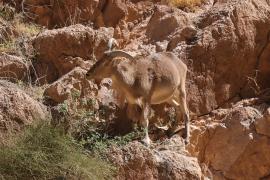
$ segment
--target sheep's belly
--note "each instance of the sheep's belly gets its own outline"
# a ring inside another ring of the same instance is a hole
[[[167,88],[162,88],[154,90],[152,95],[151,98],[151,104],[160,104],[165,102],[169,100],[170,100],[174,93],[175,89],[169,89],[166,87]]]

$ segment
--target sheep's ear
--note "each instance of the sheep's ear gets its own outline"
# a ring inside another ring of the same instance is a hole
[[[119,45],[116,39],[112,38],[110,38],[108,42],[108,48],[110,52],[112,50],[114,45],[117,47],[119,47]]]
[[[111,51],[109,50],[108,50],[103,53],[107,56],[110,56],[111,55]]]

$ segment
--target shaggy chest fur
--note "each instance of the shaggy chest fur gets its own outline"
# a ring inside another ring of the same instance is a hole
[[[147,58],[136,59],[135,61],[123,60],[115,66],[115,72],[112,78],[114,83],[115,88],[128,94],[130,101],[134,101],[134,99],[141,97],[146,97],[150,99],[154,102],[158,103],[163,97],[165,98],[171,94],[176,89],[180,82],[178,70],[175,64],[170,60],[165,57],[158,55],[160,56],[150,56]]]

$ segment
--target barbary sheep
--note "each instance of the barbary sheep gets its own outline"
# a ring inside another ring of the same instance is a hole
[[[112,78],[112,88],[121,94],[126,100],[128,104],[132,106],[137,105],[141,110],[141,115],[138,117],[145,129],[145,137],[143,141],[146,145],[150,145],[151,141],[148,132],[148,126],[149,122],[148,118],[151,104],[159,104],[167,102],[175,107],[177,114],[182,113],[185,124],[185,142],[188,143],[190,134],[189,129],[189,112],[186,101],[186,93],[185,86],[187,67],[180,59],[170,52],[165,52],[155,53],[145,57],[135,58],[128,53],[121,50],[113,50],[109,47],[110,50],[105,52],[104,57],[93,65],[86,75],[88,79],[102,80],[104,78]],[[178,115],[177,120],[178,126],[180,121],[179,115]]]

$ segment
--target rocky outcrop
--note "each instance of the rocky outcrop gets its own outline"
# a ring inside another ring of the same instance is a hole
[[[189,20],[188,18],[188,14],[176,8],[172,8],[167,6],[157,6],[147,26],[146,33],[147,37],[152,41],[156,42],[157,41],[161,41],[170,39],[170,35],[171,35],[178,29],[180,29],[188,25]]]
[[[253,80],[257,81],[259,86],[265,88],[270,86],[266,81],[270,73],[264,65],[260,66],[260,64],[265,64],[270,55],[268,49],[269,43],[270,21],[269,22],[270,12],[270,6],[268,1],[238,1],[230,0],[228,1],[217,1],[212,8],[192,18],[193,33],[187,38],[178,38],[182,35],[184,27],[176,32],[174,37],[171,38],[167,50],[175,52],[183,60],[187,63],[190,71],[188,75],[187,85],[189,106],[191,111],[197,114],[203,114],[208,113],[219,107],[225,107],[230,102],[235,102],[242,98],[252,97],[257,93],[253,90],[257,88]]]
[[[93,98],[97,98],[101,104],[106,106],[110,106],[112,103],[117,105],[120,106],[118,99],[118,95],[110,88],[112,84],[110,79],[105,79],[100,83],[100,87],[99,89],[97,85],[90,81],[85,78],[85,75],[87,71],[79,67],[76,67],[71,71],[47,87],[44,92],[44,97],[49,100],[54,104],[57,104],[62,103],[66,100],[72,99],[74,95],[74,93],[81,98],[86,98],[90,99]]]
[[[239,103],[231,109],[225,109],[215,113],[208,117],[204,117],[201,121],[196,122],[192,133],[191,144],[188,148],[190,153],[198,157],[200,162],[208,165],[212,173],[212,177],[215,179],[259,179],[268,176],[270,171],[270,157],[269,144],[270,140],[269,136],[264,133],[269,131],[269,126],[264,126],[268,117],[268,109],[263,117],[262,112],[270,106],[266,104],[258,104],[256,100],[248,100],[244,101],[244,104]],[[254,104],[252,106],[243,105],[248,102]]]
[[[104,51],[108,49],[107,45],[108,41],[113,35],[113,29],[109,28],[102,28],[97,30],[81,25],[76,25],[54,30],[48,30],[42,33],[33,40],[33,45],[36,50],[38,55],[37,60],[34,65],[39,77],[41,81],[50,83],[54,81],[70,71],[75,67],[80,67],[84,69],[88,69],[95,61],[100,59],[103,55]]]
[[[25,63],[21,57],[13,56],[14,55],[9,55],[5,53],[0,53],[0,77],[8,79],[14,81],[20,80],[24,80],[26,79],[29,72],[28,71],[28,67],[27,63]]]
[[[90,1],[78,0],[70,0],[63,2],[64,1],[32,0],[25,0],[27,1],[19,0],[10,1],[8,0],[4,0],[4,2],[15,6],[18,11],[23,11],[27,17],[33,20],[37,23],[41,25],[46,26],[50,28],[54,28],[56,26],[65,26],[73,24],[80,23],[78,22],[85,23],[90,22],[95,20],[101,12],[103,1],[89,0]]]
[[[157,5],[151,18],[142,21],[140,25],[133,28],[127,33],[127,37],[132,40],[125,41],[125,49],[140,55],[146,55],[158,51],[172,51],[182,60],[188,65],[189,71],[187,79],[188,104],[191,112],[197,115],[201,115],[206,114],[220,107],[227,107],[231,103],[236,102],[244,98],[254,97],[262,89],[269,87],[269,75],[268,60],[270,56],[269,51],[269,41],[270,23],[269,18],[270,14],[268,1],[258,1],[254,2],[250,0],[240,2],[233,0],[227,1],[216,1],[212,6],[199,13],[187,13],[180,10],[161,5]]]
[[[83,97],[87,96],[90,97],[94,97],[97,92],[98,88],[95,84],[90,82],[85,79],[86,70],[81,69],[80,67],[76,67],[70,72],[62,77],[58,80],[51,84],[45,89],[44,94],[44,98],[52,100],[54,103],[59,104],[57,103],[62,103],[66,100],[70,99],[74,93],[80,93],[76,96]]]
[[[118,148],[111,148],[108,154],[108,157],[110,161],[119,167],[119,171],[117,175],[117,179],[147,179],[151,180],[158,179],[163,179],[180,180],[184,179],[197,180],[201,179],[203,177],[201,169],[195,157],[189,157],[184,150],[183,141],[181,144],[181,138],[175,136],[174,138],[167,141],[158,145],[152,149],[150,149],[138,142],[132,142],[120,149]]]
[[[49,115],[45,106],[33,99],[23,91],[18,88],[15,84],[10,83],[6,81],[0,81],[0,94],[1,92],[0,101],[0,137],[3,135],[20,130],[24,126],[33,123],[34,121],[45,120],[49,120]]]
[[[145,10],[147,10],[146,6],[150,4],[153,6],[153,2],[149,1],[136,1],[110,0],[106,1],[102,0],[66,0],[65,2],[59,1],[28,0],[26,1],[19,0],[15,0],[11,2],[8,0],[4,0],[4,2],[15,6],[18,11],[24,11],[28,18],[33,20],[40,25],[45,26],[51,29],[58,27],[62,27],[76,24],[81,23],[87,25],[93,25],[98,28],[99,27],[114,27],[118,25],[121,20],[125,20],[133,22],[137,20],[137,22],[142,18],[143,18]],[[156,2],[159,0],[155,0]]]
[[[263,135],[270,137],[270,108],[268,108],[265,112],[262,118],[258,119],[255,124],[256,130],[257,133]]]

